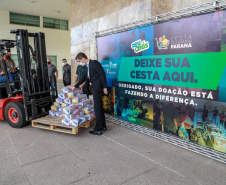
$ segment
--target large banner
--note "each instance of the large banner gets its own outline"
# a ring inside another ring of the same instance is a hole
[[[104,108],[106,112],[119,118],[147,127],[176,135],[188,141],[192,141],[225,153],[226,151],[226,128],[225,124],[226,118],[226,11],[221,10],[211,13],[167,22],[134,29],[128,31],[97,38],[98,50],[98,59],[101,63],[106,73],[108,86],[110,92],[109,96],[104,98]]]

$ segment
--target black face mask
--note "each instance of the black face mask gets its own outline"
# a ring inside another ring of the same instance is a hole
[[[7,60],[10,60],[11,59],[10,55],[6,55]]]
[[[46,63],[51,64],[51,62],[48,62]]]

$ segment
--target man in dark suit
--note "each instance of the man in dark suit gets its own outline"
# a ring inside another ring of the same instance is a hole
[[[104,113],[102,106],[102,97],[105,93],[106,96],[108,94],[107,87],[106,76],[102,66],[101,65],[97,60],[92,60],[88,59],[86,55],[83,53],[78,53],[76,57],[77,62],[85,63],[87,66],[86,72],[83,78],[81,78],[75,86],[77,89],[85,80],[85,87],[88,92],[89,90],[89,85],[91,82],[93,89],[94,109],[96,117],[96,124],[94,130],[89,132],[91,134],[96,135],[100,135],[102,134],[102,130],[106,130],[106,123]]]
[[[63,70],[63,80],[64,86],[72,85],[71,84],[71,66],[68,64],[66,59],[62,59],[63,67],[62,72]]]

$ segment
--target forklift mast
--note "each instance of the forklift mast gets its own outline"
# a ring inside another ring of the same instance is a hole
[[[45,37],[44,33],[38,32],[40,33],[30,33],[29,34],[27,30],[19,29],[16,30],[11,30],[10,33],[16,34],[16,44],[19,67],[20,88],[23,96],[23,101],[25,112],[26,117],[26,121],[29,121],[33,119],[47,115],[49,110],[55,99],[55,96],[51,96],[49,92],[54,91],[57,97],[57,87],[54,89],[50,89],[50,85],[48,76],[48,72],[46,52],[45,41]],[[31,56],[35,62],[37,66],[35,72],[31,70],[31,63],[32,61]],[[34,42],[34,48],[31,47],[29,43],[29,38],[33,38]]]

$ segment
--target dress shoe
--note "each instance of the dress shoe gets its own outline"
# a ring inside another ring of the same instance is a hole
[[[108,129],[106,127],[102,127],[101,129],[102,131],[106,131]]]
[[[89,131],[90,134],[97,135],[102,135],[102,132],[100,131]]]

